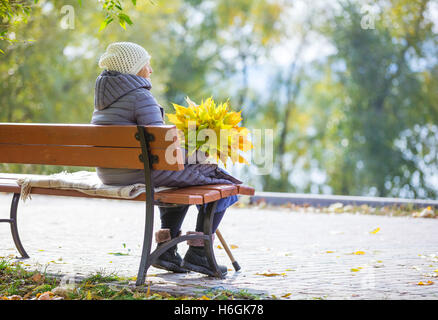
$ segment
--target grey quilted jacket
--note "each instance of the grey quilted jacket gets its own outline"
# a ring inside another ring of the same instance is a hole
[[[103,71],[96,80],[95,93],[95,107],[91,122],[92,124],[105,125],[159,125],[164,124],[164,110],[157,102],[150,92],[151,84],[147,79],[133,75],[110,71]],[[167,171],[153,170],[152,177],[155,186],[182,187],[193,185],[242,183],[215,165],[197,164],[186,164],[183,171]],[[97,168],[97,174],[104,184],[125,185],[137,183],[144,183],[144,170],[105,168]]]

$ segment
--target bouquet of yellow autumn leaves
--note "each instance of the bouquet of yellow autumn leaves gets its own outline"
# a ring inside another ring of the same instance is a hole
[[[241,154],[253,149],[253,144],[248,139],[249,132],[247,128],[237,126],[242,121],[241,112],[230,111],[230,106],[228,101],[217,105],[212,97],[202,101],[199,106],[187,97],[186,100],[188,107],[173,104],[176,113],[167,115],[170,122],[174,124],[181,134],[181,140],[184,148],[186,148],[190,156],[195,152],[200,152],[217,163],[220,161],[226,166],[229,157],[233,164],[240,163],[248,164],[247,160]]]

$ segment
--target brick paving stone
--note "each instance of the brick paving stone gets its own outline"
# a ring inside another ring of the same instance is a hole
[[[160,269],[150,268],[147,280],[153,290],[187,294],[200,294],[208,289],[246,290],[267,299],[273,296],[282,299],[438,299],[438,249],[438,219],[418,219],[407,217],[394,217],[347,214],[301,213],[284,209],[230,208],[219,228],[228,244],[238,246],[232,251],[242,268],[239,272],[230,271],[224,280],[213,279],[193,272],[185,275],[168,273]],[[144,203],[112,200],[97,200],[39,196],[35,195],[31,201],[20,202],[18,215],[20,235],[24,245],[31,258],[22,262],[30,268],[40,268],[50,273],[81,277],[98,272],[111,273],[126,277],[136,277],[139,264],[144,222]],[[10,233],[9,224],[0,224],[0,256],[7,257],[17,255]],[[11,195],[0,194],[0,218],[8,218]],[[196,209],[192,207],[183,225],[183,232],[193,230],[196,220]],[[233,268],[224,250],[215,248],[218,262]],[[179,244],[179,251],[182,257],[187,249],[186,244]],[[435,281],[432,286],[419,286],[418,282]],[[159,227],[159,217],[157,213],[154,225],[156,231]],[[381,230],[375,234],[369,233],[377,227]],[[363,251],[362,255],[353,253]]]

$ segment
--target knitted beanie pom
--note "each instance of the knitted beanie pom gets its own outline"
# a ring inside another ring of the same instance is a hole
[[[104,68],[111,71],[118,71],[118,72],[136,75],[149,61],[151,57],[145,49],[139,45],[129,42],[117,42],[109,45],[105,53],[101,57],[99,61],[99,67]]]

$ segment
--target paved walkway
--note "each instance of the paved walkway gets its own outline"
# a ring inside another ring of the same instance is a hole
[[[195,273],[178,275],[151,268],[147,280],[151,282],[151,290],[185,293],[201,293],[209,288],[241,290],[259,294],[266,298],[273,296],[284,299],[438,299],[438,219],[422,219],[342,214],[299,213],[284,209],[272,210],[231,208],[225,217],[220,229],[228,244],[234,246],[233,253],[242,267],[240,272],[229,271],[226,280],[217,280]],[[135,277],[139,263],[144,221],[144,205],[140,203],[108,200],[97,200],[34,196],[33,199],[19,205],[19,225],[22,241],[31,258],[23,262],[31,267],[37,266],[50,272],[82,276],[98,272],[110,273],[115,272],[120,276]],[[16,255],[8,224],[0,224],[0,256]],[[0,194],[0,218],[8,218],[11,195]],[[183,231],[192,230],[196,217],[196,209],[192,207],[183,226]],[[217,261],[232,268],[225,251],[217,248]],[[182,256],[188,247],[181,243],[180,251]],[[432,285],[418,285],[429,281],[433,281]],[[158,215],[154,225],[159,226]],[[377,228],[381,229],[376,233],[370,233]]]

